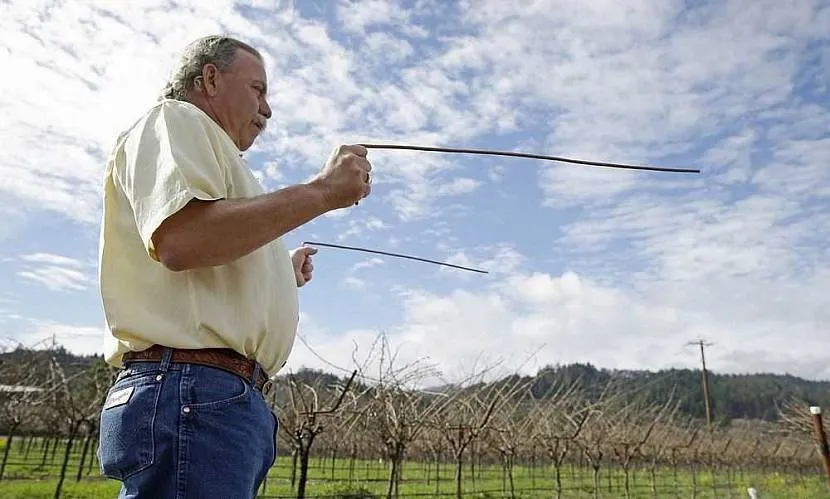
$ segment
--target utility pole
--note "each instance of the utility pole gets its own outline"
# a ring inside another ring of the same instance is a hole
[[[708,432],[712,435],[712,425],[711,406],[709,394],[708,375],[705,360],[704,346],[710,346],[713,344],[700,339],[690,342],[687,345],[699,345],[702,367],[702,381],[706,414],[707,418]]]
[[[810,406],[810,412],[812,417],[815,437],[817,446],[823,463],[828,480],[830,483],[830,447],[828,443],[823,424],[821,412],[821,407],[817,406]]]

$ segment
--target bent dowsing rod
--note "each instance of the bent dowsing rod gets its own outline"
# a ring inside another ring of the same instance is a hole
[[[307,245],[327,247],[343,249],[360,251],[408,259],[414,260],[446,266],[479,273],[488,274],[487,271],[466,267],[428,259],[417,257],[369,249],[357,247],[309,241],[305,241],[301,244],[305,246]]]
[[[605,162],[601,162],[535,154],[506,151],[500,151],[476,149],[433,147],[409,145],[381,144],[359,144],[368,149],[382,149],[415,150],[431,152],[439,152],[473,154],[504,156],[538,159],[596,166],[626,169],[682,173],[700,173],[699,169],[672,168],[640,165],[633,165]]]
[[[501,151],[461,148],[451,148],[408,145],[386,144],[359,144],[368,149],[417,150],[431,152],[440,152],[474,154],[504,156],[546,160],[605,167],[638,170],[683,173],[700,173],[699,169],[672,168],[590,161],[586,160],[507,151]],[[313,245],[360,251],[420,261],[481,273],[489,273],[486,271],[480,270],[417,257],[355,247],[315,242],[303,242],[303,245]]]

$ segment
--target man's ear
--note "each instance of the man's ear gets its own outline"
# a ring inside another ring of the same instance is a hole
[[[201,77],[199,78],[201,85],[201,89],[206,95],[213,96],[217,94],[219,89],[218,80],[220,77],[218,69],[214,64],[206,64],[203,68]]]

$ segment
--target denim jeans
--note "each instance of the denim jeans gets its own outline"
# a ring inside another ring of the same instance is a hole
[[[125,364],[125,369],[110,389],[100,415],[98,455],[101,473],[105,476],[122,482],[119,498],[183,499],[188,498],[251,498],[255,496],[267,472],[274,464],[276,457],[277,418],[253,383],[257,373],[249,381],[220,369],[194,364],[171,364],[168,349],[160,362],[133,362]]]

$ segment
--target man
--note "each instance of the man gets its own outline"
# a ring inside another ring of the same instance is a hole
[[[284,365],[293,344],[298,318],[297,289],[312,279],[311,247],[287,251],[279,237],[331,210],[353,206],[370,194],[370,166],[363,146],[338,146],[313,180],[265,194],[241,157],[264,129],[272,113],[266,100],[267,80],[262,58],[254,48],[228,37],[208,36],[189,44],[160,101],[119,137],[106,165],[100,248],[100,284],[107,325],[106,360],[122,369],[104,404],[100,417],[99,461],[103,475],[122,481],[121,498],[252,498],[276,457],[276,419],[261,393],[262,385]]]

